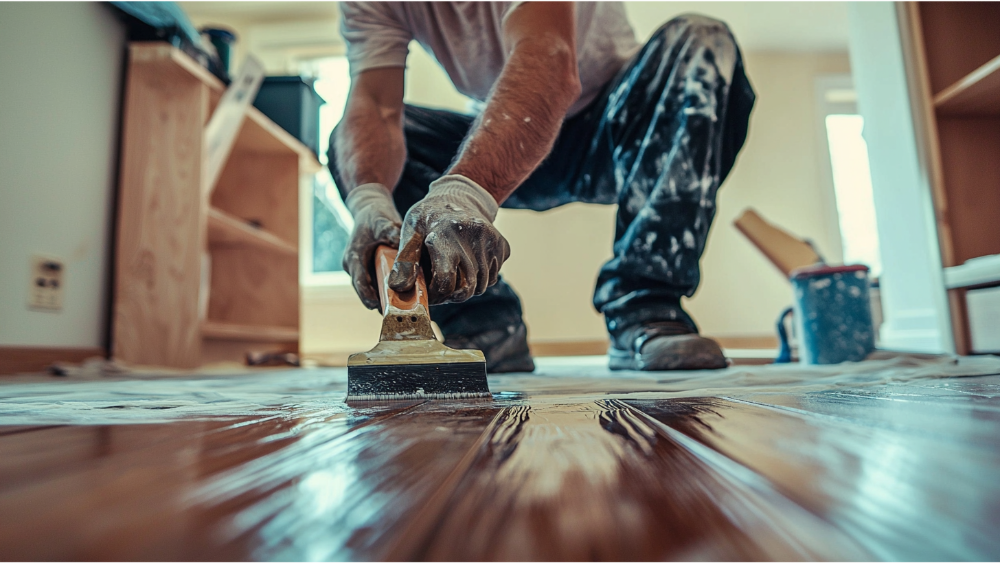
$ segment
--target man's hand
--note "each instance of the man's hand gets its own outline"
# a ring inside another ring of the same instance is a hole
[[[380,183],[370,183],[353,188],[344,202],[353,215],[355,223],[343,260],[343,267],[350,275],[355,289],[365,306],[371,309],[380,309],[379,292],[372,277],[375,251],[380,244],[398,248],[400,239],[400,231],[402,220],[395,206],[390,190]]]
[[[431,304],[465,301],[474,295],[480,295],[491,285],[496,283],[500,268],[510,254],[509,245],[493,224],[499,206],[493,196],[473,181],[463,176],[454,174],[445,176],[432,183],[428,195],[408,211],[402,229],[402,244],[388,281],[390,288],[400,293],[413,289],[424,247],[427,251],[432,274],[428,284],[428,297]]]

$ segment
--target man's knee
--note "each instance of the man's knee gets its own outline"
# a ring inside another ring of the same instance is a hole
[[[667,22],[654,32],[646,46],[655,48],[665,57],[670,59],[672,64],[676,64],[679,46],[683,45],[684,57],[692,62],[697,58],[710,63],[727,83],[731,82],[739,55],[739,48],[728,25],[722,21],[698,14],[684,14]]]
[[[705,40],[729,42],[735,45],[735,39],[728,25],[723,21],[699,14],[684,14],[674,18],[664,24],[654,32],[653,37],[662,37],[666,39],[675,39],[681,36],[688,35],[697,40]]]
[[[698,14],[684,14],[673,19],[664,24],[654,32],[650,41],[659,41],[665,53],[670,50],[670,46],[678,43],[693,44],[715,54],[718,63],[723,66],[735,64],[735,54],[737,50],[736,39],[726,22]]]

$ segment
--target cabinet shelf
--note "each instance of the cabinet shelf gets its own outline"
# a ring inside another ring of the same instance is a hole
[[[910,97],[918,111],[913,120],[919,149],[921,174],[929,181],[934,209],[933,218],[942,267],[941,278],[947,291],[950,324],[939,318],[937,327],[944,335],[950,331],[957,354],[968,354],[977,350],[973,344],[977,330],[971,320],[983,312],[971,308],[970,294],[978,288],[1000,282],[1000,161],[1000,57],[1000,4],[989,2],[907,2],[898,13],[907,36],[904,40],[907,79],[912,76]]]
[[[246,117],[237,138],[234,150],[255,153],[286,154],[293,153],[298,155],[301,169],[304,173],[315,173],[321,169],[321,164],[309,148],[268,118],[254,106],[247,108]],[[225,90],[225,85],[219,79],[179,50],[166,43],[160,42],[141,42],[130,45],[130,57],[135,62],[155,66],[160,76],[167,80],[188,80],[194,79],[208,87],[209,93],[210,110],[214,110]]]
[[[210,245],[230,244],[241,245],[251,245],[261,248],[280,252],[294,256],[298,254],[298,250],[295,246],[271,233],[253,226],[216,208],[210,208],[208,214],[208,236]]]
[[[166,43],[132,43],[130,53],[122,137],[112,343],[114,357],[133,364],[194,368],[206,363],[244,361],[248,351],[298,353],[300,316],[298,247],[299,197],[321,165],[309,149],[253,107],[247,109],[228,156],[207,194],[202,173],[207,153],[205,128],[224,91],[223,83],[182,52]]]
[[[942,116],[1000,116],[1000,56],[997,56],[936,95],[933,102],[938,114]]]
[[[245,325],[213,321],[202,321],[200,329],[203,338],[215,340],[231,340],[265,342],[293,342],[299,340],[299,329],[291,327]]]

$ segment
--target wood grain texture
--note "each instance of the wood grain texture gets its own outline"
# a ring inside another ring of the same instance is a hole
[[[199,186],[205,173],[205,128],[210,108],[218,104],[224,85],[180,51],[163,43],[132,44],[122,155],[113,354],[130,363],[188,368],[220,359],[240,361],[250,345],[258,349],[261,342],[297,340],[298,323],[298,197],[300,180],[320,167],[307,148],[253,108],[248,109],[212,199],[216,207],[209,208],[208,193]],[[204,336],[199,309],[204,252],[212,258],[207,323]],[[285,342],[281,349],[297,349],[297,342]],[[250,326],[262,327],[252,335]]]
[[[204,338],[218,340],[241,340],[255,342],[294,342],[299,340],[299,330],[295,328],[275,326],[245,325],[208,321],[201,323],[201,333]]]
[[[247,119],[244,123],[236,142],[236,149],[242,151],[250,153],[270,153],[281,155],[292,153],[299,157],[299,165],[303,172],[311,174],[320,171],[321,165],[310,149],[255,108],[251,106],[247,112]]]
[[[208,215],[208,237],[210,246],[224,246],[231,245],[256,247],[267,250],[283,252],[289,255],[297,256],[298,249],[284,240],[266,231],[234,217],[218,209],[210,208]]]
[[[922,30],[926,46],[930,85],[934,94],[939,94],[1000,54],[1000,34],[996,33],[1000,26],[1000,6],[990,2],[919,2]]]
[[[257,249],[231,246],[210,248],[212,264],[210,298],[208,309],[208,321],[266,327],[276,326],[298,330],[300,301],[298,279],[299,268],[297,256],[291,256],[282,252],[264,252]]]
[[[49,366],[57,362],[79,363],[87,359],[96,357],[102,358],[107,354],[103,348],[64,348],[42,347],[17,347],[1,346],[0,351],[0,375],[5,375],[42,372]]]
[[[940,115],[953,116],[995,116],[1000,115],[1000,55],[985,64],[943,91],[934,98],[934,103]]]
[[[901,39],[904,46],[904,57],[908,72],[911,76],[911,101],[914,105],[914,126],[918,149],[926,160],[931,187],[935,222],[943,267],[955,266],[952,234],[949,220],[947,195],[945,189],[938,129],[927,57],[928,48],[924,36],[920,3],[916,2],[907,2],[896,9],[901,23]]]
[[[112,354],[116,357],[135,364],[194,367],[200,364],[197,297],[199,291],[201,250],[205,247],[207,203],[201,195],[203,125],[207,117],[208,89],[195,76],[180,69],[173,62],[158,60],[146,61],[140,58],[130,62],[126,100],[120,176],[115,287],[115,301]]]
[[[299,170],[299,159],[294,155],[245,152],[237,146],[223,170],[222,175],[211,197],[212,206],[236,218],[254,223],[297,249],[299,241],[298,214]]]
[[[345,377],[332,375],[322,382],[308,369],[269,372],[262,381],[289,381],[271,396],[257,388],[249,395],[262,402],[283,397],[264,412],[142,424],[17,427],[0,435],[0,560],[877,560],[995,560],[1000,553],[995,510],[1000,494],[994,470],[1000,463],[1000,375],[948,378],[943,371],[915,379],[893,371],[880,380],[830,386],[738,385],[752,375],[734,370],[735,388],[688,397],[671,396],[670,387],[608,396],[610,380],[595,380],[596,374],[520,376],[516,388],[484,401],[410,401],[349,405],[342,402]],[[120,385],[121,381],[72,382],[85,401]],[[120,408],[134,408],[157,396],[142,396],[135,381]],[[193,391],[226,394],[227,386],[215,374]],[[652,389],[642,374],[617,372],[614,380]],[[302,378],[314,391],[295,390]],[[190,375],[177,388],[191,386]]]
[[[320,164],[310,149],[251,105],[246,112],[246,119],[238,134],[236,143],[240,150],[253,153],[296,154],[300,159],[300,165],[305,172],[314,173],[322,169]],[[209,111],[204,118],[206,124],[225,90],[225,85],[206,69],[172,46],[163,42],[139,42],[130,44],[130,56],[133,61],[159,65],[162,74],[166,77],[194,78],[209,88]]]
[[[945,264],[949,266],[961,264],[971,258],[1000,253],[1000,157],[1000,117],[986,117],[969,118],[943,117],[938,120],[938,126],[945,194],[948,201],[948,221],[951,232],[954,264]]]
[[[966,288],[952,289],[947,292],[952,329],[956,348],[955,353],[961,355],[965,355],[970,354],[972,350],[971,333],[968,320],[968,315],[966,297]]]
[[[996,133],[1000,110],[1000,36],[996,33],[1000,20],[1000,5],[966,2],[944,3],[911,3],[901,9],[902,35],[908,70],[912,75],[911,84],[918,144],[930,178],[941,260],[945,268],[957,266],[972,258],[1000,252],[1000,184],[996,154],[1000,146],[1000,134]],[[965,353],[971,348],[964,303],[955,291],[949,291],[949,308],[956,352]]]

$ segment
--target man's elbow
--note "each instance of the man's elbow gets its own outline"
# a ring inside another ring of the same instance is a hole
[[[551,64],[553,71],[551,79],[556,87],[564,96],[569,106],[578,99],[582,91],[582,87],[578,71],[578,64],[575,50],[572,44],[560,40],[551,46],[549,51]]]
[[[571,71],[565,73],[562,82],[563,89],[566,91],[570,106],[580,97],[582,90],[582,86],[574,59],[574,64]]]
[[[550,50],[555,84],[566,96],[572,102],[579,98],[582,87],[580,83],[580,74],[576,59],[576,49],[565,41],[561,41]]]
[[[558,95],[561,101],[568,107],[579,98],[582,88],[578,71],[577,57],[574,46],[561,38],[544,36],[525,41],[516,48],[524,55],[538,63],[530,66],[535,67],[535,71],[545,76],[545,80],[550,86],[550,91]]]

